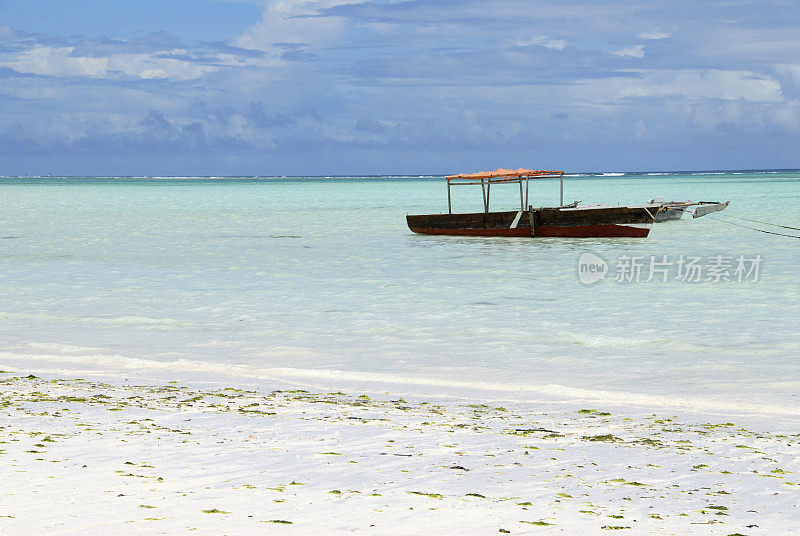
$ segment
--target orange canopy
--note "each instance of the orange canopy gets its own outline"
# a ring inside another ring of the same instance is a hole
[[[498,168],[497,170],[491,171],[486,171],[470,174],[459,174],[445,177],[448,181],[452,179],[488,179],[500,177],[538,176],[563,175],[564,171],[557,171],[535,170],[519,168],[520,169],[513,170]]]

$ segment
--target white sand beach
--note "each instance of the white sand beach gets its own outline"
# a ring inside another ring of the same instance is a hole
[[[720,535],[795,534],[800,526],[800,442],[798,436],[690,413],[678,416],[644,407],[615,408],[583,407],[572,402],[510,403],[416,396],[402,398],[389,394],[273,388],[210,387],[190,382],[141,383],[116,380],[82,379],[5,371],[0,378],[0,534],[475,534],[675,534]]]

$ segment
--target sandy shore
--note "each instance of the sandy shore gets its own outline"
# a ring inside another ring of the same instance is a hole
[[[498,405],[461,401],[299,390],[243,390],[236,387],[213,389],[170,383],[143,386],[3,372],[0,383],[0,534],[348,534],[608,534],[795,534],[800,524],[800,438],[725,422],[554,403]]]

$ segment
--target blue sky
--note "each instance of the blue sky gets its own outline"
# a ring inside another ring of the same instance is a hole
[[[421,0],[0,0],[0,174],[230,175],[442,173],[502,167],[529,167],[589,171],[800,167],[800,4],[799,0],[653,1]]]

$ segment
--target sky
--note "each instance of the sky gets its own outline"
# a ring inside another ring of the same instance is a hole
[[[595,0],[73,0],[0,0],[0,175],[267,175],[436,174],[519,167],[578,171],[630,171],[800,168],[800,0],[665,0],[604,2]]]

